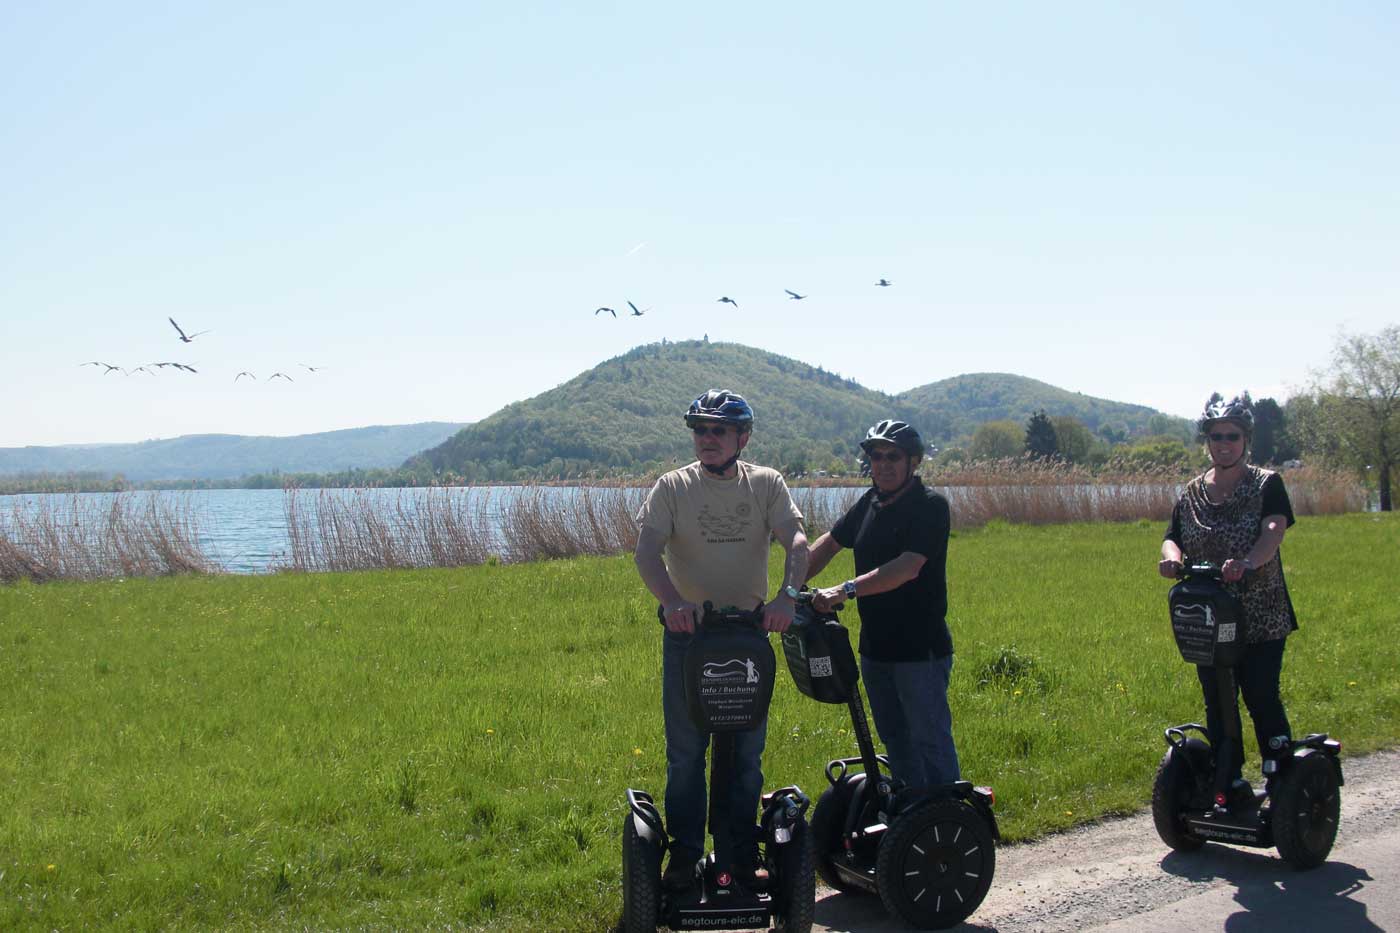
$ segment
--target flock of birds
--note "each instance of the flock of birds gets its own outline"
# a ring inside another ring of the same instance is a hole
[[[170,361],[154,362],[128,368],[116,364],[93,360],[78,365],[104,367],[103,376],[116,371],[127,377],[140,372],[154,377],[156,369],[172,367],[176,370],[197,374],[198,369],[186,363]],[[188,333],[170,316],[169,321],[183,344],[190,345],[196,338],[212,332],[205,330]],[[629,299],[627,303],[633,317],[643,317],[651,308],[641,309]],[[277,371],[268,376],[266,381],[270,382],[279,378],[293,383],[293,378],[285,372]],[[245,370],[240,372],[232,379],[235,383],[245,377],[257,382],[258,377],[252,372]],[[616,320],[618,313],[613,307],[601,306],[594,311],[595,316],[607,312]],[[790,300],[803,300],[810,296],[787,289],[783,289]],[[739,303],[728,296],[722,296],[716,300],[739,309]],[[325,368],[299,363],[302,368],[313,374]],[[886,279],[882,278],[874,284],[878,287],[888,287],[893,284]]]
[[[634,303],[628,299],[627,303],[633,313],[628,316],[641,317],[650,309],[638,309]],[[605,312],[611,314],[613,318],[617,318],[618,312],[611,307],[601,306],[594,311],[595,316]],[[797,293],[789,289],[783,289],[790,300],[803,300],[810,296]],[[723,296],[717,299],[718,303],[732,304],[736,309],[740,308],[738,302],[728,296]],[[878,287],[889,287],[893,284],[886,279],[882,278],[873,284]]]
[[[177,370],[196,374],[200,371],[187,363],[169,361],[148,363],[128,369],[119,365],[101,361],[88,361],[78,365],[105,367],[103,375],[107,375],[114,371],[119,371],[126,377],[140,372],[155,376],[154,370],[172,366]],[[188,333],[170,316],[168,320],[177,333],[180,341],[185,344],[191,344],[196,338],[212,332],[207,330]],[[278,370],[266,378],[268,382],[280,378],[290,382],[294,381],[291,376]],[[235,383],[245,376],[256,382],[258,378],[253,372],[244,370],[239,372],[234,378]],[[325,368],[302,363],[298,364],[310,373],[316,373]]]

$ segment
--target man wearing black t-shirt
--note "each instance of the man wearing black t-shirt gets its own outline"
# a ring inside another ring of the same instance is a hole
[[[951,518],[946,498],[924,486],[915,472],[924,450],[916,429],[901,421],[883,420],[870,429],[861,445],[870,463],[873,487],[811,547],[807,578],[816,576],[842,548],[854,548],[856,576],[842,585],[816,590],[813,604],[820,612],[855,598],[862,622],[859,643],[861,669],[877,730],[888,752],[894,777],[911,787],[926,787],[959,780],[960,770],[953,739],[947,692],[953,661],[953,646],[946,620],[946,557]]]

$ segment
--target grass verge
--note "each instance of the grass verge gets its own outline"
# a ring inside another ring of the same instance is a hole
[[[620,906],[618,835],[626,786],[662,791],[664,780],[658,681],[660,642],[652,605],[627,558],[581,558],[556,562],[434,570],[250,577],[217,576],[0,587],[0,684],[6,685],[0,749],[0,928],[324,929],[405,928],[599,930],[614,923]],[[1025,526],[996,523],[956,534],[950,550],[951,621],[957,648],[952,697],[959,750],[967,777],[994,786],[1006,838],[1023,839],[1145,804],[1164,727],[1202,716],[1194,672],[1176,655],[1165,618],[1166,582],[1154,575],[1160,524]],[[1352,753],[1394,744],[1400,734],[1400,697],[1393,688],[1393,562],[1400,536],[1395,516],[1368,514],[1307,519],[1290,532],[1284,548],[1289,582],[1302,623],[1285,660],[1284,694],[1296,732],[1332,730]],[[854,753],[844,709],[807,702],[780,672],[764,761],[769,786],[793,782],[816,794],[826,759]],[[822,577],[849,576],[847,554]]]

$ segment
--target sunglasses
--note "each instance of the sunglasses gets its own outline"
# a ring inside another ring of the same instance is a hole
[[[886,462],[894,463],[904,458],[904,454],[899,451],[890,451],[885,453],[875,452],[871,452],[867,453],[867,458],[871,463]]]
[[[1208,434],[1209,439],[1214,442],[1222,442],[1227,441],[1232,442],[1236,442],[1240,440],[1243,435],[1239,432],[1212,432]]]
[[[721,438],[727,435],[730,429],[729,425],[714,425],[710,426],[700,425],[694,425],[691,430],[696,437],[703,437],[708,434],[718,438]]]

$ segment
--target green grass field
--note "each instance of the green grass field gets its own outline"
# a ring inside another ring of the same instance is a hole
[[[625,787],[664,788],[659,688],[660,633],[652,604],[627,557],[446,570],[261,577],[216,577],[0,587],[0,929],[337,929],[402,928],[604,930],[620,915],[619,836]],[[957,651],[952,703],[965,776],[995,786],[1003,835],[1015,841],[1146,804],[1164,727],[1203,716],[1194,674],[1170,643],[1163,582],[1154,572],[1161,527],[1151,524],[1028,527],[996,524],[956,535],[950,550],[951,620]],[[1400,551],[1400,521],[1388,514],[1304,519],[1285,541],[1286,572],[1303,628],[1289,642],[1283,690],[1295,731],[1331,730],[1351,754],[1394,744],[1400,735],[1400,696],[1394,686],[1395,557]],[[816,796],[827,759],[855,753],[843,707],[819,706],[798,694],[784,670],[775,691],[765,765],[769,786],[796,782]],[[851,573],[848,553],[822,576],[834,582]]]

